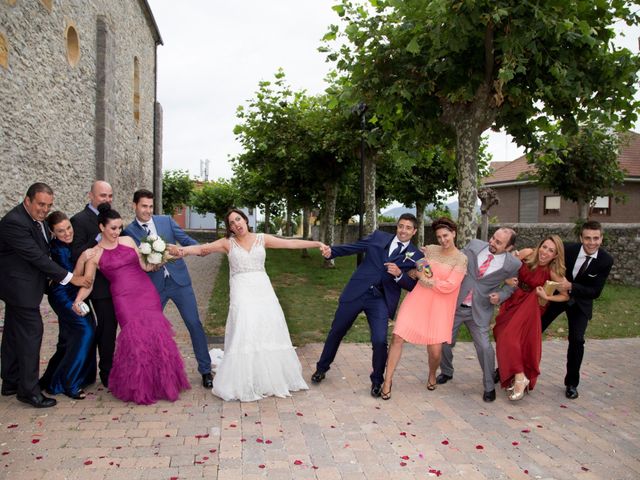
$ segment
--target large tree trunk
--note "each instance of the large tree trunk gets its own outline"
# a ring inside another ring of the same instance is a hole
[[[424,219],[425,201],[416,201],[416,208],[417,228],[418,230],[416,238],[416,243],[419,247],[425,245],[425,232]]]
[[[582,201],[578,201],[577,206],[578,204],[578,215],[579,219],[586,221],[587,221],[589,216],[590,210],[590,206],[589,202]]]
[[[336,207],[338,191],[336,182],[327,182],[325,185],[325,201],[323,218],[322,218],[324,233],[324,243],[328,245],[333,245],[334,243]],[[324,259],[324,268],[334,268],[335,264],[333,260]]]
[[[346,241],[346,237],[348,229],[349,221],[345,220],[341,222],[341,224],[340,243],[345,245]]]
[[[307,206],[303,207],[302,222],[302,238],[306,240],[309,239],[309,230],[310,208]],[[302,258],[310,258],[310,256],[306,248],[302,250],[302,255],[301,253]]]
[[[365,155],[364,170],[364,205],[365,209],[364,214],[364,234],[365,236],[370,234],[377,229],[377,216],[375,192],[376,188],[376,156],[370,152],[369,155]]]
[[[284,234],[287,238],[292,236],[292,211],[291,202],[288,198],[286,204],[286,210],[285,229]]]
[[[456,161],[459,209],[458,218],[458,229],[457,238],[459,246],[464,246],[472,239],[476,237],[477,229],[475,210],[477,199],[477,191],[478,173],[477,160],[481,134],[492,125],[495,119],[496,111],[490,88],[483,84],[478,90],[473,101],[465,103],[460,102],[456,103],[442,102],[443,113],[441,118],[443,122],[449,125],[454,129],[456,137]]]
[[[269,234],[270,232],[270,224],[271,210],[270,205],[269,203],[265,203],[264,216],[264,233]]]

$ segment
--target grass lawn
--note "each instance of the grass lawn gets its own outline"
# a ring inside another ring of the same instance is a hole
[[[322,269],[322,257],[317,250],[310,251],[311,258],[302,258],[300,250],[279,250],[269,249],[267,255],[266,268],[284,312],[294,345],[318,342],[323,342],[333,319],[339,296],[355,268],[356,256],[336,258],[336,269]],[[594,316],[587,331],[588,338],[612,338],[640,336],[640,288],[615,285],[607,285],[601,297],[594,305]],[[224,335],[224,327],[228,310],[229,291],[228,278],[228,262],[226,256],[222,260],[209,306],[209,313],[205,326],[208,335],[217,336]],[[347,342],[368,342],[370,336],[365,316],[361,314],[346,337]],[[562,315],[546,331],[547,337],[564,337],[567,332],[566,316]],[[466,328],[461,328],[459,341],[470,341]]]

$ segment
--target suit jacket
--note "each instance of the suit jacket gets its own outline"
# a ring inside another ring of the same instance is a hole
[[[23,204],[19,204],[6,214],[0,221],[0,270],[4,278],[0,282],[0,298],[7,303],[21,307],[32,308],[38,308],[42,300],[49,279],[58,282],[63,281],[69,272],[49,258],[49,245],[42,233],[41,227],[35,223],[26,210]],[[45,227],[46,236],[49,240],[49,230]]]
[[[601,293],[614,262],[610,254],[600,247],[597,257],[591,260],[586,270],[574,280],[573,272],[581,247],[581,243],[575,243],[565,243],[565,252],[566,276],[568,281],[572,283],[572,288],[567,306],[579,308],[589,320],[592,316],[593,300],[599,297]]]
[[[457,301],[459,306],[463,301],[469,292],[473,288],[472,316],[475,323],[480,326],[488,326],[493,316],[494,306],[489,300],[489,294],[495,292],[499,293],[501,304],[513,293],[514,289],[503,283],[506,279],[517,276],[522,262],[512,255],[507,253],[502,268],[494,271],[478,279],[478,267],[477,257],[482,250],[487,247],[488,243],[474,238],[461,250],[468,258],[467,274],[464,278],[460,289]]]
[[[179,243],[184,246],[195,245],[199,243],[185,233],[169,215],[153,215],[153,222],[156,228],[157,233],[161,237],[168,243],[175,244]],[[182,286],[190,285],[191,281],[186,264],[182,258],[164,265],[175,282]],[[133,238],[139,246],[141,239],[145,237],[146,233],[137,221],[133,220],[124,230],[124,234]],[[149,275],[157,290],[161,291],[164,284],[164,268],[154,272],[149,272]]]
[[[98,217],[87,205],[85,209],[73,216],[70,220],[74,230],[74,238],[71,246],[72,252],[72,261],[75,263],[79,257],[86,249],[91,248],[97,245],[96,237],[100,232],[98,221]],[[111,298],[110,286],[108,280],[97,269],[94,281],[92,292],[89,298],[94,299],[104,299]]]
[[[417,282],[411,278],[405,273],[416,266],[414,261],[423,257],[422,252],[414,245],[410,243],[400,256],[395,258],[389,258],[388,253],[389,247],[395,235],[377,230],[370,235],[363,239],[351,244],[340,245],[331,247],[332,254],[331,258],[349,255],[362,252],[366,254],[365,258],[355,271],[341,294],[340,301],[345,302],[354,300],[369,290],[371,286],[380,287],[384,296],[390,318],[394,317],[400,297],[401,288],[411,291]],[[384,263],[390,261],[396,263],[404,273],[397,283],[393,276],[387,273]],[[413,252],[412,260],[405,260],[406,251]]]

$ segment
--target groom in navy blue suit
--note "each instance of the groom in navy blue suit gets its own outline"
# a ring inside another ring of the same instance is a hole
[[[354,273],[343,291],[316,370],[311,378],[313,383],[321,383],[334,360],[341,342],[359,314],[364,311],[370,327],[372,348],[371,396],[379,397],[383,381],[387,357],[387,332],[389,319],[394,317],[400,297],[401,289],[412,290],[416,283],[407,273],[423,255],[410,241],[417,231],[417,220],[414,215],[407,213],[400,216],[396,229],[396,235],[377,230],[367,237],[354,243],[328,247],[323,254],[327,259],[359,253],[366,253],[365,257]]]
[[[161,298],[163,308],[169,299],[173,300],[189,332],[198,366],[198,370],[202,376],[202,383],[205,388],[212,388],[211,362],[205,333],[199,317],[197,304],[187,267],[183,259],[178,259],[167,264],[155,272],[148,273]],[[141,239],[151,234],[155,234],[161,237],[167,242],[173,244],[179,243],[184,246],[194,245],[198,242],[186,234],[169,215],[152,215],[154,202],[154,193],[143,188],[134,193],[134,206],[136,219],[125,228],[124,234],[130,236],[139,244]]]

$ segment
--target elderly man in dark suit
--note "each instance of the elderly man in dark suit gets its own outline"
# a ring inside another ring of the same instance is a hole
[[[406,213],[400,216],[396,228],[396,235],[377,230],[367,237],[352,244],[327,247],[323,254],[327,259],[358,253],[366,253],[364,260],[355,271],[341,295],[338,307],[315,372],[311,378],[313,383],[320,383],[324,378],[337,353],[341,341],[353,324],[359,313],[365,312],[370,327],[372,348],[371,396],[380,397],[387,357],[387,332],[389,319],[394,317],[402,288],[412,290],[417,282],[406,273],[415,267],[415,261],[424,256],[410,241],[417,231],[417,221],[414,215]],[[412,258],[408,259],[407,252]]]
[[[568,320],[568,345],[566,371],[564,382],[566,390],[565,394],[568,399],[578,399],[578,387],[580,375],[580,369],[584,353],[584,337],[588,323],[592,316],[593,303],[600,295],[613,265],[613,258],[601,246],[603,238],[602,225],[594,220],[583,223],[580,236],[581,243],[565,243],[566,280],[558,287],[559,291],[568,293],[570,297],[568,302],[551,302],[542,317],[542,332],[546,329],[560,313],[566,312]]]
[[[99,375],[104,386],[108,387],[109,374],[112,366],[117,328],[117,322],[111,296],[109,283],[98,269],[95,275],[93,288],[88,302],[97,323],[95,335],[99,356]],[[90,201],[83,210],[73,216],[71,220],[74,231],[74,236],[72,244],[72,261],[76,261],[84,251],[95,246],[98,242],[100,237],[100,230],[98,224],[98,206],[103,203],[111,203],[113,199],[113,191],[109,183],[101,180],[95,180],[92,185],[88,195]]]
[[[18,400],[40,409],[56,405],[56,400],[42,395],[38,382],[39,374],[40,348],[43,334],[43,325],[39,307],[49,280],[64,284],[71,283],[77,286],[90,286],[91,282],[80,276],[67,271],[49,258],[50,235],[44,221],[53,203],[53,190],[45,183],[35,183],[29,187],[24,201],[6,214],[0,222],[0,270],[3,274],[3,279],[0,283],[0,297],[5,303],[5,316],[1,347],[1,373],[2,381],[1,394],[7,396],[17,394]]]

